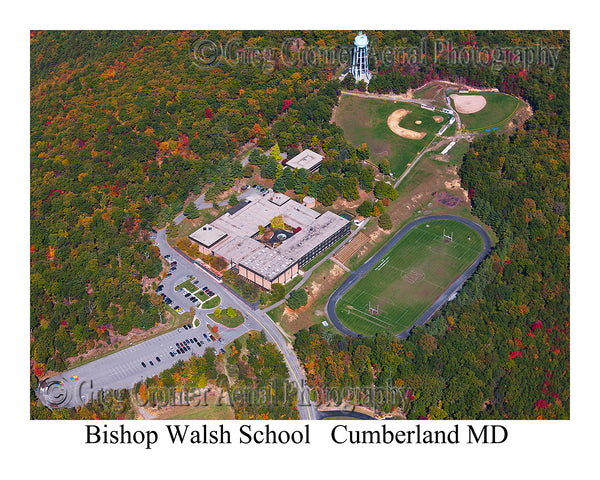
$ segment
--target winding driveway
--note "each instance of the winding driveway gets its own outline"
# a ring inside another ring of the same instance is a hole
[[[382,258],[411,230],[421,224],[437,220],[453,220],[470,227],[480,235],[484,243],[483,251],[478,257],[435,301],[415,322],[412,326],[396,335],[400,339],[407,338],[414,325],[424,325],[442,305],[446,303],[461,287],[468,278],[472,275],[483,260],[490,252],[492,245],[491,239],[485,230],[478,224],[468,219],[451,215],[433,215],[419,218],[408,224],[401,229],[376,253],[349,276],[342,284],[329,298],[326,304],[326,313],[332,324],[343,334],[349,336],[360,336],[342,324],[335,311],[336,305],[340,298]]]

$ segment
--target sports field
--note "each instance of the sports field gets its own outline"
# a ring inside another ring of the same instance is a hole
[[[343,128],[346,139],[356,146],[365,143],[369,146],[371,155],[370,161],[377,166],[385,157],[389,160],[392,171],[396,177],[400,175],[423,147],[429,144],[441,127],[448,122],[449,116],[438,111],[434,112],[420,108],[420,106],[409,103],[371,98],[366,98],[349,95],[342,95],[336,112],[335,119],[336,124]],[[424,134],[422,139],[404,138],[392,132],[389,127],[387,121],[391,114],[400,109],[409,111],[399,120],[399,127]],[[433,117],[441,117],[441,121],[436,122]]]
[[[351,330],[359,334],[370,335],[383,331],[398,333],[411,326],[449,285],[475,261],[483,249],[483,242],[480,236],[468,226],[451,220],[438,220],[415,227],[409,232],[362,278],[338,301],[336,308],[337,315],[342,323]],[[452,236],[452,240],[443,237],[444,233]]]
[[[461,97],[471,95],[484,97],[486,101],[485,107],[479,111],[474,113],[459,113],[462,122],[466,130],[474,130],[501,129],[504,125],[513,115],[522,101],[510,95],[496,92],[475,92],[472,94],[466,94],[460,95]],[[456,108],[455,100],[452,100],[453,106]]]

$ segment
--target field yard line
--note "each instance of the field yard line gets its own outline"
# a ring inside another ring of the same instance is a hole
[[[377,322],[372,320],[370,319],[375,319],[376,317],[370,315],[366,314],[365,313],[354,309],[350,309],[348,313],[352,314],[370,322],[377,325],[377,323]],[[382,320],[377,319],[381,322],[391,327],[393,327],[394,326]],[[364,315],[367,315],[371,318],[369,318],[365,317]],[[356,312],[360,312],[363,316]],[[381,325],[378,325],[379,326],[381,327]]]
[[[399,339],[406,338],[415,325],[424,325],[435,313],[445,303],[457,292],[487,256],[492,249],[492,240],[484,228],[472,220],[452,215],[432,215],[418,218],[407,224],[398,231],[394,235],[386,244],[356,270],[331,294],[326,303],[325,310],[330,322],[343,334],[350,336],[357,336],[359,335],[341,323],[335,311],[336,305],[343,295],[357,282],[407,234],[414,228],[422,224],[438,220],[455,221],[473,229],[483,240],[482,253],[464,271],[433,303],[411,326],[396,335]]]

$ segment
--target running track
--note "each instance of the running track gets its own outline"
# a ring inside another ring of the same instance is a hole
[[[490,252],[492,245],[491,239],[487,233],[479,224],[464,218],[451,215],[433,215],[420,218],[408,224],[396,233],[388,243],[350,275],[342,284],[329,298],[326,305],[326,313],[332,324],[342,333],[348,336],[360,336],[346,327],[345,327],[338,318],[335,311],[336,305],[340,298],[383,257],[412,229],[421,224],[437,220],[453,220],[468,226],[477,232],[483,240],[484,247],[482,252],[472,265],[462,273],[409,328],[396,335],[400,339],[407,338],[414,325],[423,325],[433,316],[436,311],[452,297],[475,271],[479,265]]]

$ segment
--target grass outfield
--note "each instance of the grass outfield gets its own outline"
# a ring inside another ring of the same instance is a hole
[[[335,121],[344,130],[345,138],[356,146],[365,143],[369,146],[371,154],[370,161],[377,166],[383,158],[388,158],[393,173],[397,177],[401,174],[422,148],[428,144],[439,130],[448,121],[449,116],[440,112],[432,112],[421,108],[416,104],[371,98],[366,98],[349,95],[342,95],[336,112]],[[399,109],[411,110],[399,123],[401,127],[419,132],[427,132],[424,138],[419,140],[407,139],[397,135],[390,130],[387,124],[387,119],[391,113]],[[444,119],[442,123],[437,123],[433,120],[433,116],[440,116]],[[419,120],[422,124],[415,124]]]
[[[409,232],[362,278],[338,301],[336,308],[336,313],[343,324],[356,333],[371,335],[383,331],[398,333],[411,326],[449,285],[476,260],[483,249],[483,241],[479,235],[468,226],[449,220],[439,220],[417,226]],[[441,237],[445,228],[446,234],[453,234],[453,242],[447,241]],[[372,307],[380,307],[377,315],[368,312],[369,301]]]
[[[470,114],[459,113],[462,122],[466,130],[484,130],[490,128],[496,128],[500,129],[512,116],[521,102],[517,98],[507,94],[492,92],[473,92],[473,95],[480,95],[486,98],[486,106],[478,112]],[[452,103],[454,107],[454,99]]]

